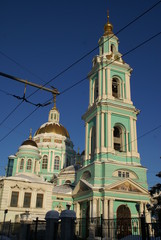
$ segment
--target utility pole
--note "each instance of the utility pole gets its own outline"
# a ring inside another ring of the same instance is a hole
[[[16,77],[2,72],[0,72],[0,76],[2,76],[6,78],[10,78],[9,79],[23,83],[26,85],[29,85],[36,88],[42,89],[42,90],[50,92],[54,95],[56,94],[57,95],[59,94],[58,90],[56,88],[50,89],[38,84],[30,82],[26,80],[19,78]]]

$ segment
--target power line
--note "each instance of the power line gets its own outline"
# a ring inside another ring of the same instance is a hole
[[[28,68],[25,66],[21,64],[17,61],[12,58],[6,54],[4,52],[0,51],[0,54],[8,59],[14,63],[21,68],[28,72],[35,77],[39,79],[43,82],[45,82],[41,77],[34,73]]]
[[[80,58],[71,64],[66,68],[60,72],[60,73],[55,76],[50,80],[43,85],[44,86],[45,86],[67,71],[80,62],[85,58],[88,56],[97,49],[99,48],[99,45],[88,52]],[[120,32],[124,30],[132,24],[134,23],[142,17],[149,12],[154,8],[160,3],[161,3],[161,0],[159,1],[153,5],[148,9],[138,16],[137,17],[122,28],[110,37],[108,40],[112,38],[115,34],[119,34]],[[0,54],[4,56],[16,64],[20,67],[26,70],[32,74],[40,79],[41,79],[40,77],[36,75],[27,68],[21,64],[16,61],[12,58],[8,56],[1,51],[0,50]],[[11,114],[13,114],[16,109],[24,102],[22,100],[21,104],[18,104],[17,107],[14,108],[11,113],[8,114],[6,118],[2,121],[3,123],[8,119]],[[35,93],[40,90],[38,89],[36,90],[28,96],[28,98],[35,94]],[[75,86],[79,84],[78,82]],[[82,79],[81,83],[83,81]],[[71,86],[74,87],[74,86],[75,85]],[[66,89],[65,91],[67,91]],[[0,125],[2,125],[1,123]]]
[[[161,33],[161,32],[160,32],[156,34],[151,37],[138,45],[125,53],[121,56],[123,56],[127,55],[138,48],[142,46],[148,42],[152,40],[156,37],[160,35]],[[36,111],[37,111],[39,107],[39,106],[35,108],[37,109],[35,109],[24,119],[18,124],[8,133],[2,138],[1,137],[0,142],[1,142],[11,133],[20,125],[28,118]],[[84,78],[73,85],[66,89],[62,92],[61,91],[60,95],[63,94],[68,91],[72,88],[79,84],[88,78],[86,77]],[[111,62],[108,64],[107,65],[107,66],[118,60],[120,57],[116,59],[115,59]],[[44,103],[45,104],[51,100],[50,98],[49,100]],[[99,71],[102,69],[97,70]],[[21,101],[20,105],[22,103]]]
[[[51,82],[63,74],[71,68],[80,62],[85,58],[91,54],[92,53],[100,47],[98,46],[97,46],[91,50],[81,57],[71,64],[66,68],[63,70],[58,74],[52,78],[47,82],[46,83],[45,85],[49,84]],[[104,43],[108,41],[114,36],[118,34],[127,28],[132,24],[134,23],[142,17],[149,12],[159,4],[161,3],[161,0],[160,0],[148,9],[138,16],[133,20],[126,25],[114,34],[113,34],[105,41],[104,42]],[[38,91],[37,89],[35,92]]]
[[[118,57],[112,61],[110,63],[106,64],[106,67],[110,65],[121,58],[125,56],[134,51],[145,44],[149,42],[161,34],[161,32],[160,32],[156,34],[151,37],[138,45],[130,50],[123,54],[121,55],[123,56]],[[67,88],[60,93],[60,95],[63,94],[68,91],[74,87],[78,85],[87,79],[89,77],[84,77],[84,78],[80,80],[76,83]],[[95,72],[90,75],[90,76],[99,71],[103,69],[105,67],[103,67],[100,69],[95,71]]]

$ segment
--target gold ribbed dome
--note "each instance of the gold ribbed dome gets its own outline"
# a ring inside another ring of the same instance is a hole
[[[70,138],[69,134],[66,128],[60,124],[55,123],[51,122],[46,123],[44,126],[44,124],[36,131],[35,136],[39,134],[48,133],[52,133],[59,134],[68,138]]]

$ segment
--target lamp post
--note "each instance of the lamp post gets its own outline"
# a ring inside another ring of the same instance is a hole
[[[4,219],[3,223],[5,223],[6,215],[8,213],[8,209],[5,209],[4,212]]]

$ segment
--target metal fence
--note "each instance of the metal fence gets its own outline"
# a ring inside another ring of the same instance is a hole
[[[101,218],[88,218],[90,219],[85,218],[77,219],[75,223],[75,236],[72,240],[84,240],[89,238],[92,239],[104,239],[113,240],[120,239],[125,240],[129,239],[134,240],[132,239],[141,240],[161,240],[161,223],[145,223],[145,218],[116,219],[105,219]],[[2,235],[10,237],[10,239],[19,240],[44,240],[46,231],[46,221],[40,221],[37,217],[36,221],[31,222],[15,223],[8,222],[0,223],[0,240]],[[61,224],[59,221],[58,226],[58,235],[56,239],[53,240],[57,240],[61,239]]]
[[[142,235],[141,228],[141,223],[139,218],[123,219],[104,219],[100,218],[93,218],[87,219],[85,218],[81,219],[77,219],[75,229],[75,234],[78,239],[86,239],[89,237],[94,239],[94,238],[98,237],[103,239],[103,238],[115,240],[116,239],[120,239],[124,238],[128,236],[133,236],[138,237]]]

